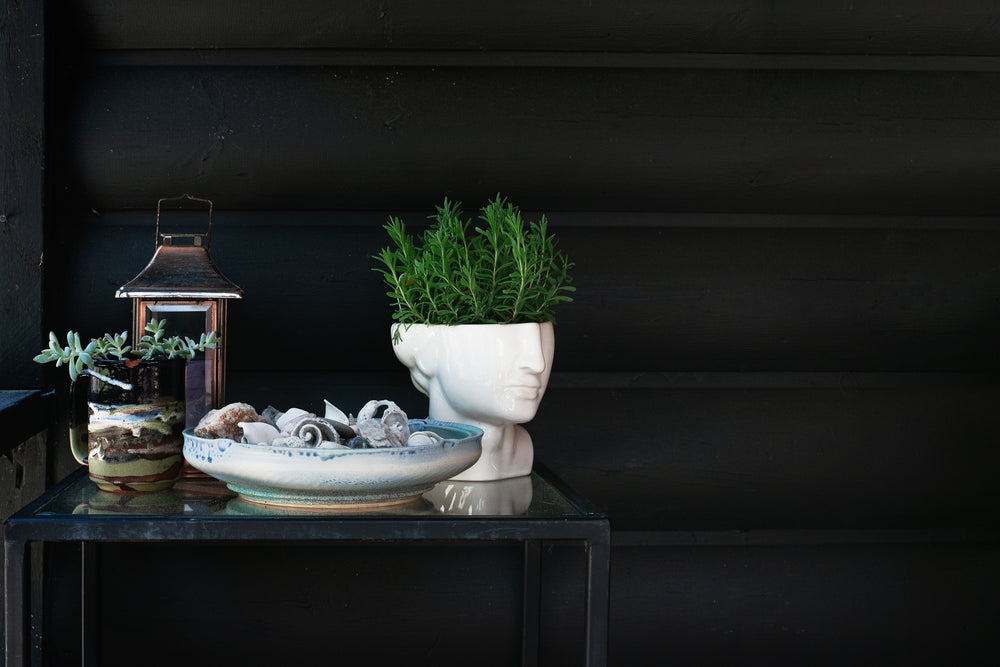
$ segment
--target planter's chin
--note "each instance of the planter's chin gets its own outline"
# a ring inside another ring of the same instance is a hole
[[[410,371],[414,385],[429,397],[429,418],[471,424],[484,429],[483,452],[478,462],[455,479],[486,481],[517,477],[530,473],[533,459],[533,446],[527,430],[518,425],[534,419],[548,382],[554,354],[554,329],[551,322],[539,323],[462,325],[395,324],[392,333],[396,356]]]

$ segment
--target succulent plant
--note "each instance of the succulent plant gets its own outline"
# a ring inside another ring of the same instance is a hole
[[[411,237],[401,219],[392,216],[384,227],[396,247],[383,249],[375,258],[383,265],[374,269],[382,274],[396,308],[392,318],[402,323],[447,324],[486,324],[554,321],[554,308],[560,303],[572,300],[566,293],[572,292],[570,269],[574,266],[557,247],[555,236],[548,233],[545,215],[537,222],[525,222],[518,207],[498,195],[480,209],[481,227],[462,217],[461,203],[445,200],[430,217],[431,223],[420,238]]]
[[[34,361],[40,363],[55,362],[56,366],[67,366],[71,381],[75,381],[82,374],[94,375],[110,382],[117,383],[96,371],[95,362],[99,360],[123,360],[127,358],[143,360],[184,358],[192,359],[196,353],[215,348],[218,340],[214,331],[208,334],[202,333],[199,341],[179,336],[165,337],[166,320],[153,319],[145,326],[145,333],[134,349],[127,344],[127,332],[116,334],[107,333],[100,338],[91,339],[87,345],[83,345],[79,333],[71,330],[67,334],[65,347],[54,332],[49,333],[49,346],[34,357]]]

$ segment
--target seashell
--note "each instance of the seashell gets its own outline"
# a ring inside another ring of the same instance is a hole
[[[373,420],[379,408],[384,407],[387,409],[393,409],[401,411],[395,403],[384,398],[383,400],[371,400],[366,403],[358,413],[357,422]]]
[[[372,420],[358,423],[359,436],[367,442],[370,447],[382,448],[394,446],[387,436],[386,431],[378,421]]]
[[[372,447],[401,447],[406,445],[409,434],[408,420],[406,415],[393,401],[383,400],[371,400],[359,411],[356,427],[358,434],[365,438]],[[386,408],[380,421],[375,418],[376,410]]]
[[[275,424],[278,429],[284,433],[290,433],[294,427],[294,422],[299,419],[306,417],[316,417],[315,414],[299,408],[291,408],[277,418]]]
[[[307,447],[308,445],[300,438],[296,436],[286,435],[282,435],[272,440],[272,446],[289,447]]]
[[[328,401],[324,398],[325,410],[324,418],[344,424],[350,424],[350,418],[338,408]]]
[[[313,416],[303,416],[294,420],[289,434],[299,438],[308,446],[317,446],[326,440],[336,443],[340,443],[340,437],[335,427],[326,419]]]
[[[409,446],[415,446],[433,444],[443,441],[443,438],[439,435],[431,431],[418,431],[410,434],[406,444]]]
[[[406,447],[410,433],[407,416],[397,406],[394,410],[387,408],[382,418],[381,422],[385,430],[387,438],[392,444],[392,446]]]
[[[242,441],[250,444],[271,445],[273,440],[281,434],[275,426],[265,422],[239,422],[238,426],[242,427],[243,433]]]
[[[341,448],[345,449],[349,447],[342,443],[329,441],[324,441],[316,448],[329,449]]]

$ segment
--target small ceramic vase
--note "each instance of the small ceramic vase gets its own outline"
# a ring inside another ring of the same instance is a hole
[[[185,420],[185,364],[183,359],[169,360],[100,360],[95,365],[98,372],[131,387],[126,389],[89,374],[82,375],[71,387],[73,409],[70,425],[70,443],[74,457],[80,464],[88,467],[90,479],[103,491],[115,493],[154,493],[170,488],[183,473],[183,432]]]
[[[551,322],[541,323],[458,325],[395,324],[392,329],[394,353],[409,369],[414,386],[429,397],[429,418],[473,425],[483,429],[482,454],[475,465],[452,479],[472,481],[488,481],[512,478],[530,474],[533,462],[533,442],[523,424],[534,418],[548,383],[554,355],[554,328]]]

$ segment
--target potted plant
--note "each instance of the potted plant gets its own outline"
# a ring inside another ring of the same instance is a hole
[[[135,346],[126,345],[127,333],[107,334],[83,346],[78,332],[69,331],[64,346],[54,332],[50,332],[49,347],[35,357],[33,361],[67,367],[71,381],[70,443],[73,454],[79,463],[88,466],[89,476],[101,490],[119,493],[150,493],[170,488],[183,472],[183,433],[185,413],[185,365],[195,354],[216,347],[216,332],[201,335],[200,341],[165,334],[165,320],[153,320],[147,324],[144,334]]]
[[[518,208],[499,195],[481,208],[477,226],[463,216],[460,203],[444,199],[421,236],[410,235],[401,219],[392,216],[384,227],[394,245],[375,255],[394,305],[392,333],[393,349],[400,361],[409,368],[414,385],[429,397],[429,418],[473,424],[484,430],[481,459],[455,479],[484,481],[516,477],[531,473],[534,446],[524,424],[535,416],[550,376],[554,352],[554,312],[558,304],[570,301],[572,263],[557,247],[556,237],[548,232],[546,217],[527,223]]]

